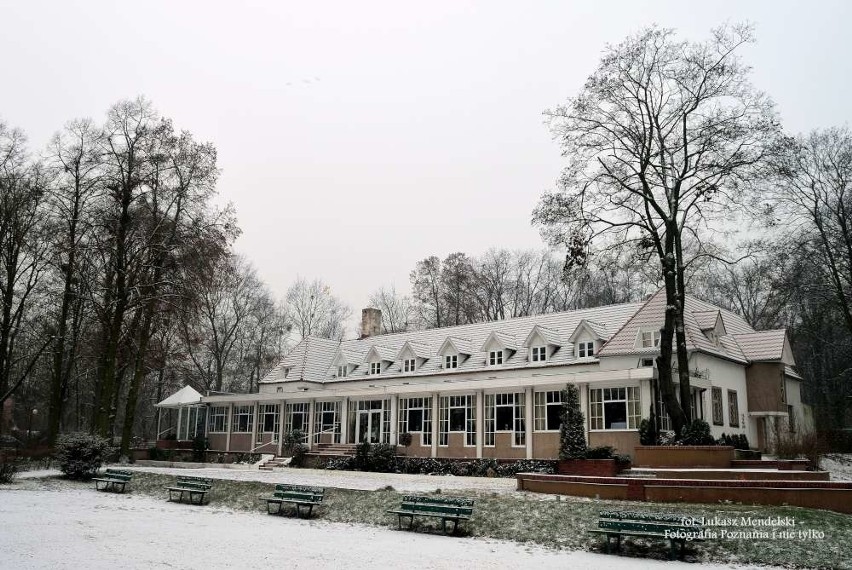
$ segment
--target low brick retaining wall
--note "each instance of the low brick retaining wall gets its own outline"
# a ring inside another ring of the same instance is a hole
[[[636,467],[668,467],[672,468],[687,467],[730,468],[734,455],[734,448],[726,446],[635,446],[632,463]]]
[[[810,461],[806,459],[798,459],[796,460],[734,460],[730,463],[732,468],[746,468],[790,470],[803,470],[808,469],[810,465]]]
[[[705,470],[686,469],[682,470],[673,469],[659,470],[641,468],[641,470],[632,469],[628,473],[633,477],[656,478],[686,480],[739,480],[762,481],[830,481],[830,473],[825,471],[790,471],[726,470],[722,469],[714,470],[709,469]],[[600,474],[588,474],[592,475],[602,475]],[[577,475],[586,475],[581,473]]]
[[[746,504],[773,505],[788,505],[829,510],[845,513],[852,513],[852,482],[806,481],[750,481],[716,480],[660,479],[627,477],[592,477],[522,473],[517,475],[517,489],[550,494],[562,494],[597,498],[663,502],[716,503],[723,500]]]

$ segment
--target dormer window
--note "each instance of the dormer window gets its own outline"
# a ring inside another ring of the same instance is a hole
[[[403,371],[406,372],[414,372],[416,367],[416,359],[413,358],[404,360],[403,365]]]
[[[595,353],[594,345],[594,341],[584,341],[577,344],[578,356],[580,358],[592,357]]]
[[[370,365],[370,375],[376,375],[381,374],[382,369],[381,368],[381,362],[372,362]]]
[[[458,368],[458,355],[445,355],[445,364],[444,368],[449,369],[453,369]]]
[[[497,365],[501,365],[503,362],[503,350],[494,350],[489,352],[489,359],[488,361],[491,366]]]
[[[546,346],[534,346],[531,350],[531,362],[543,362],[547,360]]]
[[[285,367],[283,370],[283,374],[284,378],[288,378],[291,371],[291,368],[289,367]]]
[[[344,377],[348,376],[348,365],[341,365],[337,367],[337,376],[340,377]]]
[[[661,339],[661,331],[657,330],[647,330],[641,332],[641,348],[654,348],[659,347]]]

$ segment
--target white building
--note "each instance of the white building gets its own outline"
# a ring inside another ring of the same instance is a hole
[[[260,384],[259,393],[205,396],[201,401],[208,406],[206,431],[212,450],[280,453],[283,434],[299,429],[307,434],[310,445],[370,442],[396,443],[401,432],[413,435],[408,455],[440,457],[555,458],[558,452],[560,391],[568,382],[579,386],[590,446],[611,445],[628,455],[639,442],[638,423],[650,414],[665,296],[661,290],[647,301],[414,332],[379,335],[381,314],[377,309],[364,309],[361,339],[342,341],[305,337]],[[800,395],[801,378],[796,372],[785,330],[755,331],[738,315],[690,297],[686,307],[686,334],[689,351],[693,417],[705,418],[714,434],[746,434],[753,447],[766,448],[776,428],[785,429],[791,420],[793,429],[805,417]]]

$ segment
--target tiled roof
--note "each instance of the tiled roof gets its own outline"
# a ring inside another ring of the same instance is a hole
[[[282,371],[284,367],[292,367],[286,381],[302,379],[321,382],[344,381],[366,377],[366,367],[360,367],[345,378],[336,378],[332,365],[334,359],[341,351],[350,364],[360,364],[372,346],[380,346],[396,355],[406,342],[416,343],[421,351],[427,351],[429,357],[414,375],[442,372],[438,349],[449,339],[461,353],[471,356],[460,361],[456,372],[468,372],[485,367],[487,355],[479,349],[491,333],[495,331],[518,347],[520,339],[526,338],[536,324],[546,331],[548,338],[567,339],[582,319],[607,324],[609,330],[616,330],[641,307],[643,303],[629,303],[594,308],[451,327],[382,335],[358,340],[334,341],[309,337],[300,342],[262,382],[280,382],[285,380]],[[548,364],[568,364],[575,360],[573,346],[563,340],[556,345],[561,347],[549,358]],[[503,367],[538,365],[528,362],[526,350],[519,350],[506,356]],[[385,374],[396,372],[399,367],[395,362]],[[350,361],[348,355],[360,355]]]
[[[784,344],[786,337],[784,328],[775,330],[764,331],[733,335],[735,340],[748,360],[753,361],[767,361],[780,360],[782,357]]]
[[[699,326],[703,330],[711,329],[715,327],[717,319],[719,316],[719,309],[711,311],[696,311],[694,315]]]
[[[358,367],[345,378],[336,378],[335,357],[341,354],[343,360],[354,366],[361,364],[371,349],[375,349],[383,359],[395,362],[382,374],[389,375],[401,373],[400,351],[407,344],[422,361],[414,375],[438,373],[462,373],[485,369],[486,363],[485,343],[489,337],[495,337],[507,347],[527,347],[534,329],[550,344],[558,347],[543,365],[567,365],[577,361],[569,338],[582,322],[607,341],[598,353],[599,357],[618,355],[655,355],[660,349],[636,347],[640,331],[659,330],[664,320],[665,294],[661,289],[644,303],[631,303],[436,329],[389,334],[341,342],[313,337],[304,338],[261,382],[267,383],[285,381],[284,370],[290,368],[286,381],[304,380],[318,382],[347,381],[367,376],[367,366]],[[739,315],[688,296],[684,320],[688,351],[697,350],[743,363],[756,360],[780,360],[783,355],[785,330],[756,332]],[[443,370],[439,351],[448,343],[467,358],[460,358],[458,368],[451,371]],[[529,363],[527,350],[506,353],[503,367],[541,366],[543,363]],[[715,343],[701,331],[712,328],[720,314],[727,333]],[[526,339],[522,345],[518,344],[519,339]]]
[[[757,360],[780,360],[785,336],[785,330],[756,332],[740,316],[687,295],[684,316],[685,333],[687,344],[687,349],[691,351],[697,350],[742,362]],[[636,345],[640,331],[657,330],[662,327],[665,315],[665,292],[661,289],[650,298],[646,303],[604,346],[599,352],[599,356],[656,353],[658,349],[642,348]],[[719,338],[718,346],[705,335],[703,331],[714,327],[717,317],[721,316],[727,334]]]

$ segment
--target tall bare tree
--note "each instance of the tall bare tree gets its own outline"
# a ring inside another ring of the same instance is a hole
[[[738,50],[753,39],[749,26],[737,25],[715,29],[707,42],[679,41],[672,30],[651,27],[605,50],[603,58],[578,95],[546,114],[568,162],[561,178],[559,190],[545,195],[533,214],[549,241],[567,247],[569,264],[583,264],[589,257],[592,245],[645,251],[656,260],[665,289],[665,313],[658,364],[662,398],[678,432],[689,420],[689,406],[680,406],[674,389],[672,359],[676,354],[680,401],[689,402],[690,379],[683,318],[688,270],[695,260],[716,253],[709,240],[712,223],[727,213],[743,184],[755,178],[780,130],[770,100],[748,82],[750,69],[739,59]]]
[[[341,339],[345,334],[345,322],[352,314],[351,308],[338,298],[334,296],[329,286],[319,279],[309,281],[303,278],[298,278],[288,289],[285,300],[285,308],[289,322],[293,324],[293,330],[302,338],[310,335],[333,339]]]
[[[398,294],[395,287],[377,289],[370,297],[369,302],[370,306],[380,309],[382,313],[382,334],[405,332],[416,327],[411,299]]]

